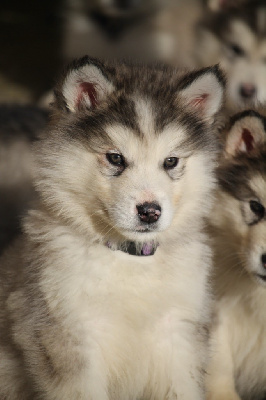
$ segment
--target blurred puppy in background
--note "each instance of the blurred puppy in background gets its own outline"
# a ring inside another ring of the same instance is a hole
[[[226,72],[228,84],[227,93],[227,107],[231,110],[239,111],[266,101],[266,6],[265,1],[261,0],[242,1],[236,2],[228,0],[229,1],[218,2],[210,1],[209,3],[216,11],[211,10],[207,11],[205,17],[196,25],[196,36],[195,57],[197,66],[210,65],[214,63],[219,62],[221,66]]]
[[[213,240],[215,270],[213,278],[215,293],[215,306],[211,339],[211,359],[207,376],[207,391],[209,400],[248,400],[265,398],[266,378],[266,316],[264,308],[266,301],[266,140],[266,119],[256,111],[248,110],[234,116],[228,129],[225,141],[225,150],[217,170],[219,183],[215,205],[209,221],[210,225],[210,233]]]

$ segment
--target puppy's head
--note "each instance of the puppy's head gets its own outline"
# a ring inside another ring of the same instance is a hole
[[[265,211],[266,203],[266,119],[260,114],[252,110],[239,113],[233,117],[226,138],[224,159],[218,169],[219,182],[221,186],[229,195],[227,205],[227,212],[232,214],[232,231],[236,230],[240,239],[240,246],[238,255],[242,260],[244,268],[260,283],[266,284],[266,215]],[[230,199],[234,199],[233,203]],[[230,232],[228,234],[230,238]]]
[[[45,202],[56,215],[72,224],[84,234],[93,232],[95,238],[107,242],[131,240],[142,242],[157,240],[161,233],[171,229],[178,232],[178,226],[203,216],[208,212],[210,205],[209,197],[214,184],[213,174],[216,142],[212,129],[214,119],[222,104],[224,84],[223,77],[217,66],[190,73],[182,73],[170,68],[103,64],[94,59],[84,58],[70,67],[56,91],[56,108],[58,116],[48,139],[41,145],[39,175],[37,185]]]

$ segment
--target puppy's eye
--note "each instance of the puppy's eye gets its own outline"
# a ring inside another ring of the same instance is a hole
[[[265,213],[265,209],[263,205],[257,201],[251,200],[249,203],[251,211],[260,219],[262,219],[264,217]]]
[[[238,45],[234,43],[229,43],[229,47],[232,52],[235,56],[239,56],[240,57],[245,55],[245,51]]]
[[[124,157],[121,155],[117,153],[106,153],[106,157],[110,164],[111,164],[115,166],[124,167],[125,165]]]
[[[163,163],[164,169],[166,169],[167,170],[175,168],[177,166],[179,159],[176,157],[169,157],[164,160],[164,165]]]

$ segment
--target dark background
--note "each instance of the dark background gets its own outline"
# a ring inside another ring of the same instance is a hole
[[[60,0],[1,0],[0,11],[0,75],[4,77],[13,84],[22,85],[30,89],[36,99],[46,90],[54,84],[54,80],[62,62],[62,58],[60,52],[61,45],[62,23],[62,5]]]

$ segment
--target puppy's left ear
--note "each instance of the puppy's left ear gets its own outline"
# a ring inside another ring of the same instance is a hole
[[[70,65],[64,78],[60,85],[56,88],[55,93],[57,104],[61,109],[64,108],[68,111],[75,113],[82,110],[92,110],[98,107],[101,103],[107,99],[110,94],[114,91],[114,84],[112,81],[111,70],[104,64],[98,60],[87,56],[75,61]]]
[[[225,82],[224,75],[217,65],[216,66],[205,68],[191,73],[185,76],[182,81],[180,87],[180,93],[181,97],[192,111],[197,113],[205,120],[212,122],[215,115],[221,108],[224,100]]]

